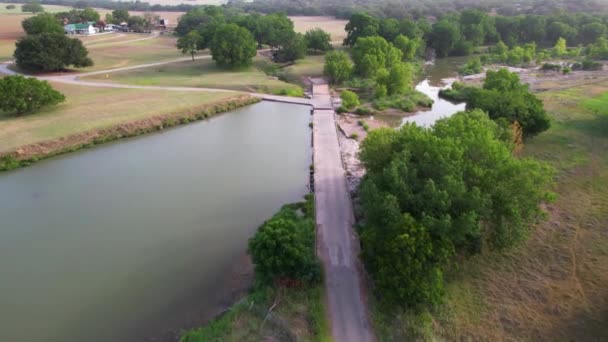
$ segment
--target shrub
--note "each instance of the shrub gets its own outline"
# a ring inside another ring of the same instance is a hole
[[[341,51],[332,51],[327,53],[325,57],[325,62],[323,72],[324,75],[330,78],[330,81],[335,84],[340,84],[348,80],[352,76],[353,70],[353,64],[350,59],[350,58],[345,52]]]
[[[373,114],[373,110],[371,108],[364,106],[360,106],[362,107],[358,107],[355,111],[356,114],[361,115],[369,115]]]
[[[603,66],[601,63],[588,59],[586,59],[582,61],[581,65],[583,70],[587,71],[591,71],[602,70]]]
[[[269,284],[279,281],[301,281],[309,283],[319,282],[321,275],[320,266],[315,254],[314,246],[315,232],[313,200],[312,196],[308,196],[306,203],[301,203],[284,206],[281,210],[259,228],[257,232],[249,242],[249,249],[255,268],[256,279],[263,284]],[[305,215],[300,215],[298,211],[302,211]]]
[[[480,58],[471,58],[464,66],[460,67],[458,71],[460,75],[465,75],[463,76],[478,74],[482,72],[483,70],[483,66],[481,61]]]
[[[8,112],[15,112],[18,114],[35,111],[45,106],[54,105],[59,103],[65,101],[64,95],[52,88],[48,82],[38,80],[34,78],[26,78],[22,76],[6,76],[0,80],[0,110]]]
[[[562,72],[564,75],[569,74],[573,71],[572,70],[570,67],[564,67],[562,70]]]
[[[558,71],[558,72],[562,70],[562,66],[558,64],[550,63],[544,63],[541,68],[541,70],[546,71]]]
[[[458,82],[454,82],[449,88],[441,89],[439,92],[439,97],[450,101],[459,102],[466,102],[470,96],[470,94],[473,89],[473,87],[466,86],[462,83]]]
[[[357,94],[353,92],[348,90],[343,90],[345,91],[342,91],[340,96],[342,100],[342,106],[343,106],[348,109],[352,109],[360,104],[359,98]]]
[[[33,3],[28,3],[24,4],[21,6],[22,12],[28,12],[35,13],[44,12],[44,9],[41,4],[36,2],[31,2]]]
[[[16,6],[12,4],[10,4],[5,7],[7,10],[12,10],[16,8]]]

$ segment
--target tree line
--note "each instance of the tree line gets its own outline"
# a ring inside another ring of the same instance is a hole
[[[182,16],[175,31],[179,38],[177,46],[184,53],[194,55],[198,50],[210,49],[213,58],[219,66],[232,68],[250,65],[259,48],[269,46],[272,58],[276,62],[291,62],[304,57],[307,52],[318,53],[331,49],[329,34],[320,29],[314,29],[302,34],[295,32],[293,22],[283,13],[274,13],[266,15],[236,13],[220,6],[207,6],[203,8],[195,8]]]
[[[560,38],[564,39],[572,46],[593,44],[608,34],[608,17],[604,15],[581,13],[567,13],[563,12],[550,15],[538,15],[494,16],[482,11],[473,9],[469,9],[454,13],[442,17],[432,24],[425,18],[418,19],[406,18],[399,20],[391,18],[379,18],[366,13],[356,13],[351,16],[346,28],[348,35],[343,44],[352,47],[360,37],[373,36],[378,35],[389,41],[393,41],[397,35],[401,34],[410,39],[420,40],[424,45],[433,48],[438,57],[471,55],[476,48],[482,45],[493,45],[501,42],[511,48],[525,44],[535,44],[539,46],[553,46]]]

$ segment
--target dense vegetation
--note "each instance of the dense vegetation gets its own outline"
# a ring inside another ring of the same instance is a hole
[[[232,63],[232,67],[251,65],[251,58],[239,58],[238,55],[242,55],[242,46],[246,46],[248,51],[250,46],[261,48],[264,44],[270,47],[272,57],[275,62],[291,62],[304,57],[308,50],[313,53],[324,52],[331,48],[329,34],[320,29],[311,30],[304,35],[295,32],[293,23],[285,14],[275,13],[263,16],[258,14],[247,15],[240,13],[234,13],[216,5],[193,9],[184,15],[176,28],[176,32],[180,39],[177,47],[185,53],[193,53],[194,37],[198,37],[195,50],[203,50],[210,47],[212,52],[218,49],[217,43],[223,44],[223,55],[222,60],[229,57],[239,63]],[[230,45],[225,42],[225,37],[217,31],[221,28],[225,29],[226,25],[230,25],[233,31],[239,30],[239,44]],[[196,31],[197,35],[189,34]],[[216,43],[215,49],[211,46]]]
[[[269,220],[262,225],[249,243],[249,252],[255,267],[256,279],[260,285],[289,284],[296,282],[315,283],[319,281],[321,276],[320,265],[316,257],[315,251],[314,196],[308,195],[305,202],[285,206]]]
[[[14,112],[19,115],[25,113],[32,112],[46,106],[54,105],[59,103],[65,101],[64,95],[52,88],[48,82],[44,81],[40,81],[34,78],[27,78],[19,76],[7,76],[0,79],[0,110],[6,112],[10,113]]]
[[[93,65],[93,61],[88,56],[88,52],[80,40],[70,38],[62,33],[40,33],[42,34],[28,35],[18,40],[14,54],[17,66],[25,70],[34,71],[58,71],[63,70],[70,66],[77,67],[85,67]]]
[[[361,199],[365,218],[361,228],[361,237],[364,261],[372,277],[379,297],[387,304],[408,307],[441,302],[444,270],[456,255],[463,256],[487,250],[511,247],[526,236],[529,224],[541,217],[540,202],[549,198],[546,191],[552,180],[552,170],[545,165],[529,159],[521,159],[514,157],[506,137],[509,132],[494,122],[483,111],[475,110],[438,121],[431,130],[408,124],[399,130],[381,129],[372,131],[362,144],[361,157],[367,171],[360,190]]]
[[[511,73],[505,68],[498,71],[488,71],[482,88],[468,87],[455,83],[451,89],[441,90],[440,96],[456,101],[467,102],[467,109],[480,109],[486,112],[495,121],[509,125],[517,122],[522,128],[524,137],[533,136],[550,128],[550,119],[543,107],[542,102],[535,95],[531,93],[526,85],[521,84],[519,77],[516,73]]]

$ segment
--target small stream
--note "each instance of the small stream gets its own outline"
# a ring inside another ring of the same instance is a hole
[[[401,124],[410,123],[414,123],[419,126],[426,127],[430,127],[439,119],[450,116],[458,112],[465,110],[466,104],[462,103],[456,104],[440,98],[439,93],[440,90],[450,86],[453,82],[459,66],[466,63],[467,57],[450,57],[448,58],[436,59],[432,65],[428,65],[425,70],[423,75],[424,79],[417,84],[415,88],[416,90],[425,94],[434,101],[431,109],[420,111],[410,116],[403,118]]]

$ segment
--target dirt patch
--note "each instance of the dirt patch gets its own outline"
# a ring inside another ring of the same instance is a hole
[[[336,116],[336,119],[339,130],[339,140],[343,164],[346,172],[347,183],[350,193],[354,196],[363,176],[365,175],[365,170],[359,158],[360,145],[359,141],[363,141],[367,136],[368,131],[382,127],[389,127],[385,122],[378,120],[371,116],[362,116],[351,114],[341,114]],[[364,129],[367,125],[368,129]]]
[[[11,151],[0,154],[0,171],[8,170],[29,165],[33,162],[60,154],[74,151],[113,140],[130,137],[161,130],[181,124],[204,119],[219,113],[225,112],[240,107],[258,102],[261,100],[250,96],[240,96],[201,106],[195,111],[157,116],[121,124],[101,129],[97,129],[60,138],[23,146]]]

